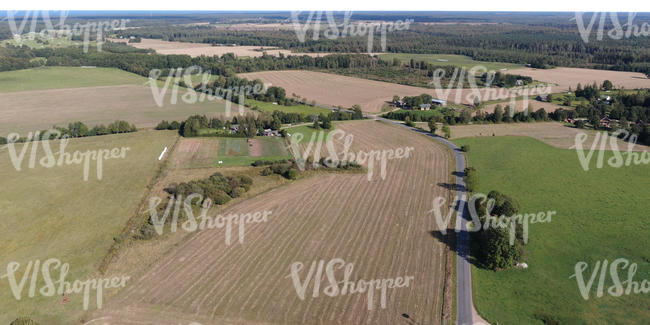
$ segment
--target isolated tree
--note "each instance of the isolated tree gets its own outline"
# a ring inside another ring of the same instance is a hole
[[[613,85],[611,81],[609,80],[605,80],[603,83],[602,88],[607,91],[607,90],[611,90],[613,89]]]
[[[332,128],[332,124],[330,119],[326,117],[322,119],[322,125],[323,129],[327,129],[328,130]]]
[[[500,123],[503,119],[503,110],[501,105],[499,104],[497,104],[494,110],[493,116],[495,124],[496,123]]]
[[[450,138],[451,136],[451,132],[449,126],[445,124],[444,126],[443,124],[442,130],[445,136],[445,138]]]
[[[428,126],[431,134],[435,134],[437,127],[437,126],[434,120],[432,119],[431,118],[428,122]]]
[[[320,124],[318,120],[319,119],[315,119],[313,123],[313,128],[319,130],[320,128]]]
[[[395,103],[399,102],[400,98],[398,95],[394,95],[392,99],[392,102]]]

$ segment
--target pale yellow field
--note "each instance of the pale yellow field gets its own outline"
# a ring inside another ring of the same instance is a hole
[[[526,68],[511,70],[507,73],[530,76],[535,80],[557,84],[557,86],[553,88],[553,92],[567,91],[570,86],[574,91],[579,82],[583,86],[593,84],[594,81],[600,86],[606,80],[610,80],[616,88],[624,87],[627,89],[650,88],[650,80],[643,73],[614,71],[574,68],[559,67],[551,69],[538,69]]]
[[[181,96],[186,92],[180,88],[176,103],[172,105],[172,89],[168,90],[162,101],[162,107],[158,107],[150,87],[142,85],[120,85],[118,86],[108,86],[73,88],[0,93],[0,135],[5,136],[9,133],[14,132],[23,133],[51,128],[53,125],[64,126],[71,122],[80,121],[90,126],[98,124],[108,124],[118,119],[133,123],[138,127],[153,127],[163,120],[184,120],[188,117],[195,114],[205,114],[209,116],[226,116],[226,102],[222,100],[207,100],[194,103],[187,103],[181,100]],[[239,113],[239,105],[231,104],[231,117]],[[249,112],[245,107],[243,112]]]
[[[482,88],[474,91],[470,89],[430,89],[344,76],[333,74],[300,70],[286,70],[282,71],[269,71],[239,74],[240,76],[250,79],[259,79],[266,83],[284,88],[288,94],[294,93],[309,100],[314,100],[318,103],[334,106],[342,105],[346,108],[358,103],[365,112],[378,113],[387,102],[391,100],[393,95],[406,96],[412,96],[426,93],[431,95],[435,98],[446,99],[450,102],[468,104],[473,103],[474,97],[478,96],[482,101],[515,97],[520,90],[514,90],[490,88],[491,89]],[[536,93],[531,90],[531,97]]]

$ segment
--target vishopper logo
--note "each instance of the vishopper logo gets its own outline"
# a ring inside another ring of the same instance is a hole
[[[380,33],[381,50],[386,52],[386,43],[387,33],[395,31],[408,30],[414,19],[408,19],[404,21],[400,20],[393,22],[378,22],[370,23],[362,22],[350,23],[350,19],[352,15],[351,11],[343,12],[343,18],[341,23],[337,22],[335,18],[335,13],[331,11],[310,11],[305,19],[305,23],[301,24],[301,11],[292,11],[291,17],[298,40],[303,44],[306,40],[306,35],[311,28],[312,34],[312,39],[315,41],[319,39],[321,35],[321,24],[324,13],[327,23],[327,27],[323,32],[323,36],[330,40],[346,37],[367,36],[367,53],[373,52],[373,48],[375,33]]]
[[[155,230],[158,235],[163,235],[166,223],[169,222],[169,228],[172,233],[177,232],[181,209],[184,213],[185,220],[180,226],[182,230],[189,232],[202,231],[208,229],[224,229],[225,233],[225,241],[226,245],[230,245],[232,241],[232,233],[234,228],[237,228],[238,240],[240,244],[244,243],[246,224],[267,222],[272,211],[268,210],[260,212],[222,215],[218,214],[214,218],[207,215],[209,210],[213,204],[211,199],[205,198],[200,194],[194,193],[187,196],[183,201],[183,195],[178,195],[174,198],[170,198],[161,216],[158,215],[160,211],[159,206],[163,200],[159,197],[151,197],[149,200],[149,206],[145,213],[150,215],[150,220]],[[202,202],[200,214],[195,217],[193,202]]]
[[[300,144],[305,136],[298,132],[291,134],[289,140],[290,144],[289,148],[294,158],[299,169],[303,171],[308,167],[312,167],[316,168],[320,167],[322,145],[324,142],[329,156],[323,157],[325,166],[330,168],[334,168],[352,163],[361,164],[367,163],[367,180],[371,181],[373,177],[375,169],[375,163],[379,162],[380,174],[381,179],[385,181],[387,174],[387,165],[389,160],[409,158],[415,147],[409,147],[368,151],[362,150],[355,152],[350,151],[354,138],[354,134],[346,134],[344,130],[337,129],[326,134],[322,131],[312,133],[310,139],[303,153]],[[338,140],[343,146],[342,150],[337,150],[334,140]],[[313,157],[313,166],[306,166],[309,157]]]
[[[609,38],[615,40],[619,40],[625,38],[644,36],[650,36],[650,26],[646,21],[640,25],[634,23],[634,19],[638,14],[633,12],[627,13],[627,22],[622,25],[619,19],[619,13],[615,12],[596,12],[592,13],[587,24],[585,26],[585,12],[576,12],[575,17],[570,20],[575,20],[581,37],[584,42],[588,43],[591,37],[595,22],[598,21],[598,27],[596,31],[596,40],[602,41],[604,37],[607,24],[608,16],[611,23],[611,28],[606,33]]]
[[[609,149],[612,150],[613,156],[608,159],[607,163],[610,167],[617,168],[624,166],[650,164],[650,152],[646,151],[633,151],[635,145],[638,137],[636,134],[631,134],[628,130],[620,129],[614,132],[611,136],[606,132],[597,132],[587,154],[583,146],[590,137],[584,132],[576,134],[575,143],[570,149],[575,149],[582,167],[584,171],[588,171],[590,167],[590,163],[596,150],[599,150],[596,165],[597,170],[604,167],[604,155],[609,141]],[[625,159],[622,153],[618,148],[618,139],[627,140],[627,151],[623,152],[626,156]]]
[[[108,30],[124,29],[129,21],[129,19],[124,19],[108,21],[88,22],[84,24],[76,23],[73,25],[65,24],[65,21],[68,16],[69,11],[59,11],[57,17],[59,22],[55,24],[50,17],[50,11],[25,11],[21,16],[17,15],[23,11],[7,11],[7,20],[14,39],[21,46],[25,37],[30,40],[34,40],[37,34],[46,39],[51,39],[59,37],[76,36],[83,36],[83,51],[87,54],[89,47],[91,33],[95,33],[97,50],[101,51],[103,44],[103,33]],[[45,28],[36,31],[40,24],[43,24]],[[24,30],[28,23],[30,27],[29,31]]]
[[[126,147],[107,149],[87,150],[84,152],[78,150],[71,153],[65,151],[69,141],[68,135],[61,136],[61,132],[57,130],[50,130],[45,132],[41,135],[39,131],[32,134],[31,131],[27,137],[27,142],[21,143],[22,148],[17,149],[17,143],[21,139],[18,133],[9,133],[7,146],[9,155],[12,163],[16,171],[21,171],[23,166],[23,162],[26,157],[27,150],[31,148],[29,157],[27,167],[31,169],[35,168],[38,155],[38,148],[42,147],[44,154],[37,162],[44,168],[60,167],[64,165],[75,165],[83,164],[83,177],[84,181],[88,181],[91,161],[95,161],[97,179],[101,180],[103,176],[103,168],[104,160],[113,159],[126,159],[126,153],[131,147]],[[54,140],[58,140],[59,148],[58,152],[53,152],[50,143]]]
[[[521,225],[521,234],[524,244],[528,243],[530,224],[551,222],[553,215],[558,213],[555,211],[550,211],[534,213],[517,213],[510,215],[501,214],[497,216],[493,213],[496,204],[496,200],[482,193],[477,193],[472,196],[467,205],[471,219],[471,223],[468,223],[468,227],[467,231],[474,232],[490,229],[507,229],[509,232],[509,244],[514,245],[517,234],[517,224]],[[446,198],[442,197],[436,197],[433,201],[433,208],[427,213],[433,213],[441,233],[446,234],[448,225],[455,210],[451,205],[447,203]],[[478,199],[485,207],[485,214],[481,217],[476,208]],[[456,218],[455,232],[459,232],[463,230],[461,226],[461,218]],[[447,208],[447,216],[444,216],[443,210]],[[466,197],[463,193],[462,200],[464,202]],[[459,197],[456,197],[453,202],[457,202]],[[464,210],[464,206],[459,208]],[[463,211],[460,211],[461,216]]]
[[[600,298],[603,297],[605,288],[604,284],[608,273],[612,281],[613,285],[606,289],[607,294],[614,297],[619,297],[623,295],[638,294],[646,294],[650,293],[650,280],[644,279],[640,282],[634,280],[638,267],[636,263],[630,263],[630,261],[624,258],[619,258],[611,262],[608,269],[608,260],[596,261],[588,280],[586,282],[584,274],[589,267],[589,263],[582,261],[575,264],[575,273],[568,278],[575,278],[581,295],[584,300],[588,300],[593,292],[592,288],[597,277],[598,283],[596,290],[596,297]],[[627,279],[621,282],[621,277],[618,271],[627,269]]]
[[[301,276],[306,263],[300,262],[295,262],[291,264],[289,277],[291,278],[298,297],[302,300],[306,299],[309,285],[312,284],[312,298],[318,298],[321,293],[321,286],[324,274],[327,280],[327,285],[322,287],[322,293],[330,297],[335,297],[360,293],[361,294],[366,293],[367,297],[367,306],[368,310],[374,310],[374,302],[375,290],[379,290],[380,300],[380,305],[383,310],[387,307],[387,290],[400,288],[409,287],[414,280],[414,276],[409,276],[390,278],[351,281],[354,265],[351,263],[346,263],[342,258],[336,258],[327,262],[324,260],[316,261],[312,261],[309,270],[302,281]],[[343,269],[343,279],[339,281],[336,273],[340,273]]]
[[[75,280],[71,283],[65,280],[70,268],[69,263],[62,263],[58,258],[51,258],[46,260],[41,264],[41,260],[29,261],[26,266],[19,280],[18,275],[21,265],[19,262],[9,262],[6,268],[7,273],[1,276],[0,279],[7,278],[13,295],[16,300],[21,300],[28,278],[29,280],[28,297],[33,298],[37,293],[46,297],[51,297],[55,295],[63,296],[71,294],[78,294],[83,293],[83,309],[88,310],[91,289],[96,291],[96,302],[98,310],[102,307],[103,299],[103,289],[126,287],[125,286],[130,277],[126,276],[107,278],[90,279],[83,281]],[[45,284],[37,291],[37,282],[39,282],[39,272]],[[58,280],[53,280],[52,274],[54,270],[58,270],[59,274]]]
[[[155,101],[158,106],[162,108],[164,105],[167,92],[171,89],[169,100],[171,105],[175,105],[178,101],[179,97],[179,88],[181,83],[187,87],[187,91],[180,95],[180,98],[184,103],[191,104],[219,99],[225,100],[225,116],[230,118],[232,109],[232,100],[236,98],[239,115],[244,115],[244,102],[247,97],[255,95],[261,95],[265,94],[268,88],[262,83],[256,82],[252,85],[221,87],[210,87],[211,77],[211,72],[206,70],[199,66],[192,66],[187,68],[175,68],[170,69],[161,89],[159,85],[162,69],[154,69],[150,71],[148,83],[149,84]],[[200,84],[194,88],[193,76],[200,76]]]
[[[528,100],[530,96],[548,94],[552,92],[552,87],[549,83],[532,86],[523,85],[511,88],[501,87],[496,87],[493,85],[497,72],[493,70],[488,70],[484,65],[477,65],[472,67],[468,70],[465,66],[458,68],[454,68],[451,74],[447,76],[447,70],[440,68],[436,69],[433,73],[432,80],[428,84],[433,87],[437,99],[459,103],[471,103],[476,104],[492,100],[505,99],[510,99],[510,116],[514,115],[515,100],[522,96],[523,103],[523,107],[528,107]],[[477,78],[483,79],[483,86],[480,86]],[[448,80],[447,87],[443,86],[443,80]],[[526,109],[523,113],[527,114]]]

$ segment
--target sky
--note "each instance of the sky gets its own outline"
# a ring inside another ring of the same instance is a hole
[[[636,0],[623,0],[619,1],[605,0],[540,0],[536,1],[526,0],[458,0],[454,1],[426,0],[383,0],[317,0],[245,0],[241,1],[221,0],[195,0],[189,1],[167,0],[122,0],[100,1],[76,0],[32,0],[28,1],[4,0],[0,6],[0,10],[257,10],[270,10],[274,11],[283,10],[306,10],[403,11],[418,11],[422,10],[433,11],[564,11],[573,12],[578,11],[615,12],[650,12],[650,1]]]

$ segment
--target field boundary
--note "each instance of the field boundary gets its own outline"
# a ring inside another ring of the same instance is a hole
[[[164,160],[160,162],[154,175],[148,182],[146,186],[146,190],[143,195],[132,216],[128,220],[119,234],[115,237],[111,246],[97,268],[101,275],[104,275],[110,264],[118,254],[124,242],[130,240],[129,236],[137,226],[141,226],[143,224],[138,219],[138,217],[152,190],[154,185],[159,181],[165,170],[172,152],[174,151],[180,139],[180,135],[176,135],[176,139]],[[120,240],[115,240],[117,238]]]

